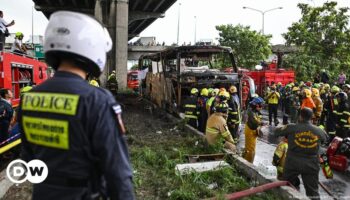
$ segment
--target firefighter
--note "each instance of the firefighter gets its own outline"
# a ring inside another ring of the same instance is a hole
[[[249,103],[250,107],[247,112],[248,119],[246,124],[245,125],[245,131],[244,129],[245,137],[245,150],[244,155],[243,157],[249,162],[253,163],[255,155],[256,144],[256,140],[259,135],[261,135],[261,131],[260,129],[263,124],[262,121],[262,116],[260,112],[262,108],[264,101],[261,97],[256,97]]]
[[[273,85],[269,88],[272,90],[268,93],[267,98],[268,103],[269,121],[269,125],[272,125],[272,117],[273,115],[274,119],[275,126],[277,126],[279,122],[277,118],[277,115],[278,105],[280,97],[280,94],[277,90],[276,92],[276,87],[277,86]]]
[[[206,108],[206,103],[208,99],[208,90],[207,88],[203,88],[200,93],[200,97],[198,99],[198,105],[199,113],[200,113],[198,117],[198,130],[202,132],[205,132],[206,124],[208,118],[208,114]]]
[[[272,164],[277,167],[277,179],[279,180],[283,180],[282,177],[285,164],[285,159],[287,154],[288,146],[288,141],[286,137],[283,137],[281,141],[278,145],[274,153],[273,158]]]
[[[213,112],[214,103],[215,103],[217,95],[218,95],[219,91],[220,90],[216,88],[212,90],[211,97],[208,99],[206,107],[208,114],[209,117]]]
[[[243,84],[242,87],[242,109],[245,110],[247,109],[247,103],[249,95],[249,91],[250,91],[249,87],[248,87],[246,82],[241,83]]]
[[[283,175],[283,179],[290,182],[292,184],[297,188],[299,188],[298,180],[298,176],[301,175],[305,188],[307,196],[312,199],[320,199],[318,191],[319,171],[320,166],[319,163],[319,158],[318,151],[319,153],[320,144],[326,141],[326,133],[320,128],[312,124],[311,121],[313,115],[313,111],[309,108],[305,108],[301,110],[299,123],[295,124],[289,124],[282,127],[276,128],[274,135],[277,136],[284,136],[288,138],[288,148]]]
[[[298,115],[300,107],[299,92],[299,87],[295,87],[297,86],[293,87],[291,96],[290,97],[291,105],[290,109],[290,113],[291,123],[296,123],[298,119]]]
[[[13,44],[12,45],[11,51],[17,54],[25,54],[27,53],[27,49],[26,47],[24,43],[23,45],[23,40],[22,42],[24,36],[22,32],[17,32],[15,35],[15,40]]]
[[[112,72],[108,77],[107,82],[115,82],[116,80],[116,72],[114,69]]]
[[[312,99],[312,93],[310,89],[304,89],[303,92],[303,96],[302,94],[303,98],[302,100],[301,109],[302,109],[306,107],[311,109],[312,110],[316,109],[316,106],[313,100]]]
[[[291,111],[293,102],[292,99],[291,89],[291,85],[287,84],[284,89],[283,102],[282,104],[284,108],[283,119],[283,125],[288,124],[288,120],[291,116]]]
[[[184,107],[185,119],[189,125],[193,126],[192,127],[197,129],[198,127],[198,121],[199,109],[197,103],[198,94],[199,92],[197,88],[192,88],[190,92],[191,94],[189,97],[184,100]]]
[[[320,97],[319,90],[316,88],[312,88],[312,99],[314,102],[316,107],[315,109],[313,121],[315,125],[319,125],[320,124],[320,120],[323,109],[323,103]]]
[[[350,113],[349,106],[347,102],[348,101],[348,97],[346,93],[344,92],[340,92],[336,95],[337,101],[338,99],[338,104],[336,112],[338,117],[336,125],[336,136],[341,137],[339,138],[344,138],[348,135],[349,129],[349,123]]]
[[[205,136],[207,141],[210,145],[214,145],[221,141],[220,138],[224,138],[224,146],[225,148],[230,150],[234,153],[236,153],[236,147],[234,143],[234,141],[229,130],[227,126],[228,108],[228,107],[227,103],[223,102],[221,102],[215,106],[215,111],[208,119],[206,128],[206,132]]]
[[[43,183],[33,184],[32,200],[51,199],[134,199],[132,180],[132,172],[125,140],[118,130],[117,115],[120,111],[120,107],[110,92],[104,89],[91,86],[85,81],[88,73],[97,77],[101,74],[105,66],[107,53],[112,47],[112,41],[106,29],[94,18],[81,13],[66,11],[59,11],[51,14],[44,38],[44,50],[46,62],[56,70],[54,77],[37,86],[23,95],[19,111],[19,122],[22,135],[22,159],[27,162],[33,159],[42,160],[48,167],[48,176]]]
[[[114,69],[111,74],[108,76],[107,83],[106,85],[108,89],[112,92],[113,95],[117,95],[116,94],[118,90],[118,82],[116,78],[116,72]]]
[[[326,116],[328,116],[328,111],[330,104],[329,100],[330,90],[330,85],[326,83],[326,84],[323,85],[321,90],[320,91],[320,96],[324,106],[323,105],[323,109],[320,120],[320,125],[324,125],[325,123]]]
[[[348,98],[350,95],[350,84],[345,84],[343,87],[343,91],[347,94]],[[349,97],[348,100],[348,105],[350,105],[350,99]]]
[[[236,139],[240,138],[239,137],[239,127],[241,120],[240,102],[239,97],[237,93],[237,89],[235,86],[231,86],[229,89],[230,95],[231,95],[228,102],[229,107],[228,120],[228,126],[233,138]]]
[[[326,124],[326,128],[327,132],[329,135],[330,142],[332,141],[335,136],[336,132],[336,124],[338,120],[337,108],[338,106],[338,101],[336,98],[336,94],[340,92],[340,91],[339,87],[335,86],[334,85],[331,89],[330,94],[329,93],[325,106],[324,104],[326,111],[327,109]]]

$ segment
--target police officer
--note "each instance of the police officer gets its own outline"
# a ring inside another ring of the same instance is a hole
[[[320,199],[318,191],[319,169],[319,156],[318,154],[321,142],[326,142],[326,133],[320,128],[312,124],[311,121],[313,115],[313,111],[309,108],[305,108],[301,110],[299,123],[295,124],[289,124],[285,126],[281,127],[277,127],[275,131],[275,136],[284,136],[288,138],[288,148],[284,170],[283,179],[292,183],[295,187],[299,187],[298,182],[298,176],[301,175],[305,188],[307,196],[312,199]]]
[[[106,53],[112,48],[112,42],[106,29],[98,21],[91,17],[80,13],[64,11],[59,11],[51,15],[45,34],[44,47],[46,62],[56,70],[54,77],[37,86],[23,95],[19,115],[19,122],[22,133],[22,142],[23,146],[22,157],[27,161],[34,159],[42,160],[48,167],[48,176],[43,183],[33,185],[33,200],[48,199],[52,200],[59,199],[123,199],[134,199],[131,168],[129,162],[127,147],[122,135],[118,130],[117,115],[120,111],[120,107],[111,94],[107,90],[89,85],[85,80],[88,74],[98,77],[103,70],[106,62]]]
[[[186,98],[183,103],[184,111],[185,115],[185,119],[186,119],[188,124],[197,129],[198,127],[198,122],[199,108],[197,103],[198,99],[198,94],[199,92],[197,88],[192,88],[190,92],[191,92],[191,95]]]

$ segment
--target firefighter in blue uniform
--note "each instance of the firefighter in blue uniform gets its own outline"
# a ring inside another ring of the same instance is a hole
[[[48,199],[52,200],[61,199],[69,200],[84,199],[134,199],[132,180],[132,173],[126,143],[118,128],[117,116],[121,109],[109,91],[92,86],[85,80],[88,73],[94,76],[98,77],[104,68],[106,60],[106,53],[112,48],[112,42],[106,29],[92,17],[79,13],[64,11],[60,11],[51,15],[45,34],[44,50],[47,63],[57,70],[53,78],[48,80],[24,94],[21,102],[19,116],[20,127],[23,132],[22,141],[22,157],[26,162],[35,159],[43,160],[48,167],[48,176],[44,182],[33,185],[33,200]]]

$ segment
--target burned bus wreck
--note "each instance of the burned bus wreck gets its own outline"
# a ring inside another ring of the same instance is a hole
[[[161,52],[149,55],[141,56],[139,63],[141,78],[142,80],[141,93],[144,97],[149,99],[158,106],[172,113],[179,113],[181,110],[181,104],[186,97],[190,95],[190,90],[195,87],[199,90],[203,88],[224,88],[228,89],[231,85],[235,85],[241,94],[242,82],[246,82],[250,86],[252,95],[254,93],[255,87],[252,79],[237,73],[237,68],[232,51],[229,47],[211,46],[181,46],[167,49]],[[233,73],[224,72],[219,69],[233,67]]]

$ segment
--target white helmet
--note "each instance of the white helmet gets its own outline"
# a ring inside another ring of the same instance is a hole
[[[91,73],[93,76],[98,77],[104,69],[106,61],[106,53],[112,49],[112,41],[108,33],[107,29],[102,26],[96,19],[87,15],[75,12],[65,11],[59,11],[52,14],[45,32],[44,45],[44,50],[46,62],[55,69],[57,69],[62,59],[69,59],[71,60],[85,71]]]

